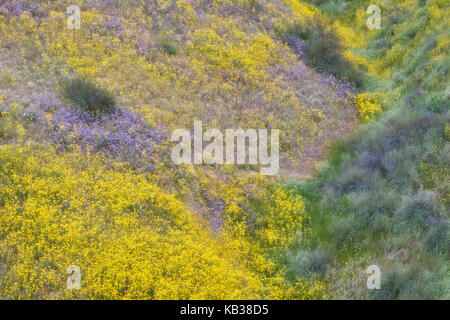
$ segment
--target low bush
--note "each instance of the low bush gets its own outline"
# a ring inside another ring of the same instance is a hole
[[[168,55],[176,55],[178,51],[178,44],[173,40],[166,34],[161,34],[158,39],[158,41],[160,45],[164,52],[165,53]]]
[[[372,290],[372,294],[375,299],[386,300],[393,300],[398,299],[401,293],[405,291],[408,286],[411,282],[411,278],[408,270],[399,268],[388,272],[386,274],[382,275],[381,288],[376,290]]]
[[[424,243],[425,249],[431,252],[446,253],[450,252],[450,244],[449,229],[448,225],[444,223],[441,223],[431,229],[426,238]]]
[[[408,196],[403,196],[399,208],[395,212],[396,217],[418,226],[422,227],[430,225],[433,217],[437,219],[439,212],[439,208],[435,193],[431,191],[420,191],[414,195]]]
[[[93,83],[85,78],[76,78],[62,81],[62,91],[65,98],[83,110],[94,116],[96,116],[113,111],[116,103],[113,95],[109,92]]]
[[[316,273],[322,276],[326,273],[329,261],[329,257],[322,252],[317,249],[313,251],[300,251],[293,253],[288,254],[288,263],[298,276],[304,276],[308,275],[312,273]]]
[[[288,27],[286,37],[288,44],[294,43],[291,37],[296,37],[306,42],[305,52],[306,56],[306,62],[311,66],[320,70],[333,74],[334,76],[348,80],[358,86],[362,86],[363,77],[362,72],[356,69],[351,62],[346,60],[343,55],[344,48],[338,36],[327,21],[317,16],[308,20],[305,25],[298,24]]]

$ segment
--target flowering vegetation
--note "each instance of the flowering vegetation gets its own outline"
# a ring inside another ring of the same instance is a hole
[[[0,298],[75,299],[286,299],[448,297],[448,217],[448,91],[448,25],[444,19],[449,9],[445,1],[383,1],[382,29],[370,33],[365,25],[367,1],[230,0],[40,1],[15,0],[0,4]],[[280,130],[280,177],[261,176],[256,166],[174,165],[170,158],[170,132],[177,128],[191,128],[195,119],[212,128],[263,128]],[[364,268],[375,263],[389,270],[381,292],[373,294],[365,290]],[[81,10],[81,29],[68,29],[66,8],[77,4]],[[68,289],[66,269],[73,264],[81,268],[81,288]],[[330,142],[342,141],[330,150]],[[419,279],[412,283],[402,279]]]
[[[13,298],[90,298],[105,299],[118,298],[189,299],[259,298],[322,297],[320,282],[304,289],[305,284],[301,282],[290,287],[283,281],[274,265],[258,257],[256,248],[244,238],[212,237],[209,230],[201,227],[198,219],[173,196],[165,193],[142,174],[135,174],[125,163],[117,163],[114,168],[104,168],[101,158],[77,153],[66,153],[60,156],[52,150],[40,151],[32,147],[2,146],[1,155],[2,185],[1,197],[2,201],[1,217],[2,233],[2,263],[8,266],[7,272],[1,279],[1,295]],[[66,291],[64,270],[71,264],[79,265],[83,273],[83,285],[80,291]],[[289,201],[285,193],[273,199],[275,207],[266,218],[271,225],[279,224],[272,217]],[[300,200],[299,207],[284,211],[286,215],[303,212]],[[298,230],[302,222],[291,216],[286,221],[293,218],[291,229]],[[283,238],[275,235],[267,241],[281,240],[279,245],[284,245]]]
[[[376,115],[382,111],[380,105],[378,96],[371,94],[364,93],[362,94],[358,94],[355,98],[355,102],[358,113],[362,121],[367,122],[373,119]]]

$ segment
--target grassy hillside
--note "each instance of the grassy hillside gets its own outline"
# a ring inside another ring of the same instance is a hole
[[[446,1],[385,1],[380,4],[382,11],[381,29],[372,33],[362,45],[353,48],[365,61],[367,72],[362,91],[385,111],[377,120],[363,127],[350,137],[336,144],[327,163],[319,169],[316,176],[308,180],[288,182],[291,188],[305,197],[307,212],[312,215],[311,235],[305,239],[305,246],[289,252],[287,262],[294,270],[301,269],[307,259],[316,255],[322,256],[322,265],[314,266],[313,271],[319,270],[329,278],[332,295],[337,298],[426,299],[448,299],[450,295],[449,251],[450,247],[448,214],[449,200],[449,84],[448,79],[449,57],[449,27],[445,17],[449,9]],[[370,3],[366,1],[316,1],[319,8],[338,22],[358,32],[369,33],[365,28],[365,9]],[[383,273],[381,290],[366,291],[364,267],[370,264],[379,265]]]
[[[0,4],[0,294],[1,298],[198,299],[449,298],[448,167],[449,142],[448,31],[448,4],[444,1],[382,1],[381,30],[368,30],[366,24],[368,1],[226,0],[155,1],[129,0],[109,2],[87,1],[11,1]],[[204,128],[263,128],[280,130],[280,171],[277,177],[261,176],[257,165],[175,165],[170,158],[170,133],[179,127],[192,130],[194,120],[202,120]],[[375,263],[382,269],[382,290],[367,290],[365,269]],[[77,264],[82,271],[81,290],[68,290],[66,268]],[[66,8],[73,4],[81,6],[81,29],[68,30]]]

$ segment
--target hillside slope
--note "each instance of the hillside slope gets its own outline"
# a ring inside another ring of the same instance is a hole
[[[310,257],[321,257],[321,263],[312,268],[312,275],[319,269],[322,278],[328,277],[333,298],[426,299],[450,299],[450,278],[449,259],[450,247],[448,211],[449,205],[449,84],[448,80],[449,56],[449,25],[445,18],[449,12],[448,1],[384,1],[380,6],[382,10],[381,30],[369,32],[365,26],[367,15],[364,10],[372,3],[368,1],[315,1],[324,13],[336,18],[336,22],[357,32],[371,34],[363,43],[356,43],[351,49],[364,59],[367,72],[362,96],[368,100],[370,105],[378,104],[385,112],[374,121],[335,146],[328,163],[320,169],[315,177],[306,181],[292,181],[288,184],[306,199],[307,212],[312,216],[312,233],[300,248],[288,252],[287,264],[294,270],[300,271]],[[369,291],[365,286],[367,265],[377,264],[382,272],[381,289]]]
[[[1,298],[193,299],[449,298],[448,173],[448,97],[448,4],[444,1],[383,1],[382,29],[369,31],[365,24],[368,1],[228,0],[86,1],[0,1],[0,294]],[[277,177],[261,176],[257,165],[175,165],[170,158],[170,133],[179,128],[192,129],[195,120],[202,120],[204,128],[263,128],[280,130],[280,171]],[[366,267],[374,263],[382,269],[382,290],[366,290]],[[80,267],[82,274],[81,290],[68,290],[66,269],[72,264]],[[67,29],[67,6],[75,4],[81,8],[81,29]]]

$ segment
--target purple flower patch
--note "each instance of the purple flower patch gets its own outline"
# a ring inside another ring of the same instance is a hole
[[[0,4],[0,13],[3,13],[8,16],[13,16],[18,17],[28,12],[32,17],[41,17],[45,15],[45,11],[40,8],[38,1],[31,3],[26,2],[22,1],[15,1],[13,2],[9,2]]]
[[[80,146],[83,152],[100,152],[107,155],[116,156],[122,155],[133,156],[140,156],[149,155],[156,144],[160,144],[164,140],[164,135],[160,132],[151,128],[134,114],[132,112],[121,109],[117,109],[114,113],[106,115],[100,119],[93,117],[88,113],[81,110],[64,107],[57,111],[53,114],[50,121],[52,127],[51,134],[53,142],[62,147],[68,147],[73,144]]]

